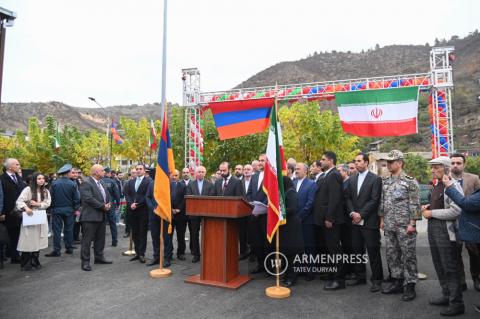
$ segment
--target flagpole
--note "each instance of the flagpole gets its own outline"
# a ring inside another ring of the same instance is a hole
[[[281,299],[290,297],[291,291],[290,289],[286,287],[280,286],[280,264],[279,239],[280,227],[278,226],[276,233],[276,250],[275,255],[276,277],[276,285],[266,288],[265,292],[267,296],[273,298],[277,299]],[[277,95],[278,88],[276,83],[275,88],[274,110],[272,110],[277,116],[277,110],[278,106]],[[288,266],[288,260],[286,260],[286,266]],[[280,214],[282,213],[280,210]],[[287,271],[287,269],[284,270]],[[278,172],[278,167],[277,170]]]

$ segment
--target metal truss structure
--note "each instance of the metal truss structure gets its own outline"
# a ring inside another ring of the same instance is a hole
[[[451,63],[454,59],[454,47],[433,47],[430,53],[430,73],[422,73],[330,81],[236,89],[224,91],[206,92],[200,92],[200,74],[198,69],[182,69],[183,91],[183,101],[186,108],[185,117],[185,166],[193,169],[202,162],[203,144],[201,114],[203,107],[213,102],[244,100],[252,100],[262,98],[274,97],[276,92],[277,99],[290,102],[334,99],[334,93],[378,89],[393,89],[414,86],[418,86],[421,91],[430,91],[430,120],[432,131],[432,157],[447,156],[454,151],[452,118],[451,95],[453,84],[452,67]]]

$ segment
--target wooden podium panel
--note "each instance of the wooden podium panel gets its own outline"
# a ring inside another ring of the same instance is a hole
[[[194,216],[203,216],[202,229],[202,236],[201,273],[187,278],[184,282],[233,289],[238,288],[250,280],[249,276],[239,274],[238,255],[238,227],[236,219],[241,217],[248,216],[251,212],[251,206],[241,198],[235,197],[213,197],[187,196],[187,214]]]

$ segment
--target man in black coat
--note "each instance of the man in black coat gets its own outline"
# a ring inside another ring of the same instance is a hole
[[[173,242],[173,233],[176,232],[177,244],[177,258],[182,261],[185,260],[185,248],[186,250],[185,235],[187,222],[185,198],[187,186],[186,188],[184,181],[172,181],[170,185],[171,191],[172,220],[172,224],[173,230],[171,237],[172,237],[172,244]]]
[[[187,187],[186,195],[203,196],[215,196],[215,189],[214,185],[205,179],[206,171],[205,167],[201,166],[198,166],[195,171],[195,180],[190,182]],[[199,236],[201,220],[201,217],[195,216],[188,216],[188,220],[190,232],[191,248],[191,252],[193,256],[192,263],[200,262],[200,240]]]
[[[10,251],[11,260],[11,264],[20,263],[19,256],[17,248],[22,220],[22,214],[15,213],[16,201],[25,186],[25,184],[22,178],[19,174],[21,167],[19,161],[13,158],[7,158],[4,163],[4,173],[0,176],[1,186],[3,189],[3,209],[0,213],[0,222],[2,222],[6,225],[10,242],[8,246]]]
[[[231,175],[230,168],[230,164],[227,162],[222,162],[219,166],[219,170],[221,174],[222,178],[215,182],[215,190],[216,196],[244,196],[243,185],[241,180]],[[241,260],[248,258],[248,250],[245,226],[246,227],[245,221],[243,218],[242,220],[238,220],[239,236],[240,251],[239,258]],[[243,166],[239,165],[241,166],[243,172]]]
[[[253,252],[257,260],[257,266],[249,272],[252,274],[260,273],[265,271],[264,265],[264,261],[267,254],[267,250],[268,244],[266,235],[267,221],[267,214],[261,214],[259,215],[253,215],[250,217],[248,233],[249,237],[249,241],[251,244]],[[256,201],[261,202],[266,205],[268,204],[268,200],[263,188],[264,169],[266,161],[266,155],[262,153],[259,157],[258,166],[259,171],[252,176],[246,196],[248,201],[252,202]]]
[[[128,191],[126,194],[127,205],[130,210],[130,217],[132,236],[136,254],[130,261],[138,260],[142,263],[146,263],[145,254],[147,242],[148,226],[148,208],[146,198],[148,187],[151,182],[151,179],[145,175],[145,166],[142,164],[136,164],[136,178],[129,181],[127,185]]]
[[[338,262],[333,262],[331,267],[337,270],[329,275],[329,280],[324,287],[325,290],[345,289],[344,270],[343,264],[341,256],[343,253],[340,243],[340,228],[344,221],[344,212],[342,208],[343,200],[342,179],[336,168],[336,153],[327,150],[321,158],[322,176],[318,177],[317,186],[318,188],[315,196],[314,211],[314,216],[315,224],[319,227],[319,231],[321,238],[325,243],[328,249],[329,257],[333,258]]]
[[[94,264],[111,264],[112,262],[105,259],[104,255],[105,237],[105,221],[106,215],[111,209],[112,205],[110,196],[102,179],[105,173],[103,168],[100,164],[96,164],[91,167],[90,176],[80,185],[81,201],[81,212],[80,219],[83,231],[81,250],[81,269],[85,271],[91,271],[90,260],[90,251],[93,240],[94,258]]]
[[[364,255],[366,246],[372,273],[371,280],[372,283],[371,292],[376,292],[380,291],[383,278],[383,273],[380,249],[380,236],[378,211],[382,189],[382,179],[368,170],[369,160],[368,155],[364,153],[359,153],[355,159],[355,163],[358,173],[350,178],[350,182],[347,189],[347,210],[352,221],[352,234],[353,254]],[[347,282],[347,285],[366,284],[366,268],[364,263],[355,263],[355,278]]]

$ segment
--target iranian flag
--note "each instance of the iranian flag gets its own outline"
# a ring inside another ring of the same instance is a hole
[[[417,119],[418,111],[418,87],[405,87],[405,88],[370,90],[334,93],[342,126],[345,132],[358,136],[369,137],[400,136],[418,133]]]
[[[281,132],[279,129],[279,123],[277,123],[277,115],[274,107],[271,113],[269,132],[266,155],[266,160],[264,172],[263,189],[268,199],[267,226],[267,238],[269,242],[271,242],[279,226],[286,222],[285,197],[283,182],[282,168],[284,160],[280,150]]]
[[[152,119],[150,124],[151,126],[149,140],[149,145],[151,149],[155,151],[157,148],[157,136],[153,120]]]

